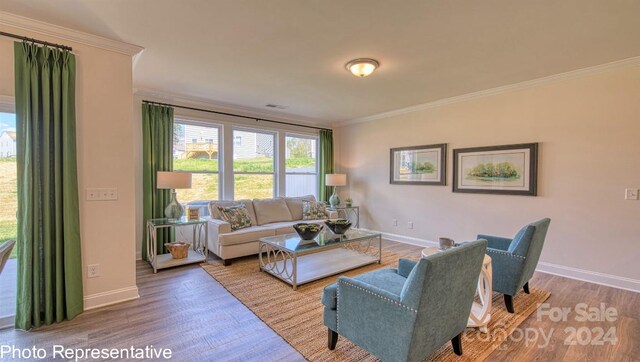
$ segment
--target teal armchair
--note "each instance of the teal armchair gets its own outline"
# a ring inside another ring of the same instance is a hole
[[[400,258],[397,269],[381,269],[351,278],[344,276],[339,277],[337,282],[325,287],[322,298],[324,306],[324,323],[328,328],[328,349],[334,349],[340,335],[384,361],[421,361],[444,344],[451,340],[456,354],[462,355],[461,335],[466,328],[487,244],[487,240],[478,240],[422,259],[417,262]]]
[[[493,280],[492,285],[493,291],[504,294],[504,299],[507,310],[511,313],[515,312],[513,305],[513,299],[521,288],[529,295],[529,281],[532,277],[539,260],[550,223],[550,218],[545,218],[522,227],[513,239],[480,234],[478,238],[488,240],[487,254],[492,258]]]

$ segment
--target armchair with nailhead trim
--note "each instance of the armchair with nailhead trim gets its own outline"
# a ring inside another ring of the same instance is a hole
[[[461,335],[466,328],[487,244],[487,240],[479,240],[415,261],[400,259],[397,269],[380,269],[351,278],[344,276],[339,277],[337,282],[325,287],[322,298],[324,306],[324,323],[328,328],[328,347],[333,351],[340,335],[384,361],[421,361],[450,340],[456,354],[462,355]]]
[[[492,259],[493,279],[492,283],[493,291],[504,294],[504,299],[507,310],[511,313],[515,312],[513,305],[513,298],[521,288],[529,295],[529,281],[532,277],[539,260],[550,221],[548,217],[522,227],[513,239],[480,234],[477,239],[484,239],[488,241],[487,253]]]

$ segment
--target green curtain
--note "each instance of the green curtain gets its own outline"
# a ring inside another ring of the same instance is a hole
[[[325,175],[333,173],[334,169],[333,140],[333,131],[324,129],[319,131],[319,145],[320,149],[319,160],[319,191],[318,195],[320,201],[327,201],[332,193],[332,188],[325,185]]]
[[[16,41],[14,45],[17,146],[18,222],[17,240],[19,244],[18,253],[18,288],[17,293],[16,328],[27,330],[42,325],[74,318],[83,311],[83,292],[80,229],[79,223],[75,123],[75,56],[68,52]]]
[[[173,117],[174,111],[172,107],[168,107],[146,103],[142,103],[143,134],[143,214],[145,237],[142,247],[142,258],[147,261],[146,228],[146,220],[153,218],[164,218],[164,209],[171,199],[171,194],[170,190],[156,188],[157,171],[173,171],[173,165],[172,153],[173,149]],[[160,253],[165,250],[164,243],[171,240],[171,232],[169,228],[159,229],[157,235],[157,249]]]

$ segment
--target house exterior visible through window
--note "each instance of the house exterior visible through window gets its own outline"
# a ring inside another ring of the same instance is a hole
[[[275,156],[274,158],[275,144],[275,133],[264,131],[259,131],[240,129],[234,129],[233,134],[234,143],[233,152],[234,196],[236,200],[240,199],[267,198],[273,197],[275,193],[276,177]]]
[[[174,124],[173,165],[174,171],[192,172],[192,189],[182,189],[176,190],[178,199],[183,204],[196,201],[215,200],[220,199],[220,179],[219,174],[220,152],[220,127],[215,125],[205,125],[181,119],[175,119]]]
[[[286,139],[286,196],[292,197],[297,196],[313,195],[317,197],[318,185],[318,164],[317,160],[318,150],[318,142],[316,137],[292,135],[287,134]]]

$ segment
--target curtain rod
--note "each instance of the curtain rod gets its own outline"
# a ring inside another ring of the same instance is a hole
[[[0,31],[0,35],[17,39],[30,42],[58,48],[65,50],[72,51],[72,47],[67,46],[48,42],[46,41],[39,40],[18,35],[10,33]]]
[[[262,118],[254,117],[231,113],[210,110],[192,107],[176,105],[146,100],[141,101],[144,103],[154,104],[171,107],[198,111],[216,114],[254,120],[257,122],[267,122],[280,124],[293,126],[298,127],[308,128],[320,130],[330,130],[332,129],[305,125],[292,123],[280,121],[271,120]]]

